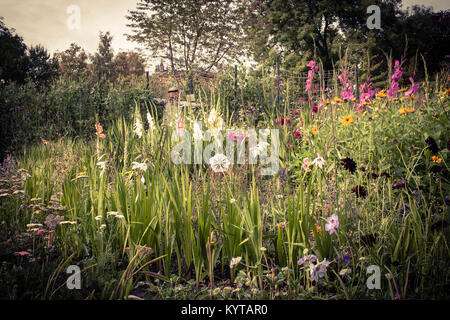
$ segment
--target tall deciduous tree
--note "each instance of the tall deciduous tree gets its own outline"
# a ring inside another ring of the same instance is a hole
[[[143,75],[145,71],[145,61],[139,53],[135,52],[119,52],[114,58],[113,63],[114,61],[114,66],[115,72],[117,76],[122,76],[128,78],[136,75],[137,76]]]
[[[60,69],[60,73],[64,76],[75,78],[86,75],[88,63],[88,57],[85,51],[81,47],[74,43],[72,43],[68,49],[62,52],[56,52],[55,56],[58,60]]]
[[[128,35],[128,39],[139,43],[149,50],[155,58],[162,58],[169,62],[169,67],[172,72],[183,71],[187,73],[194,70],[201,71],[208,71],[241,55],[243,48],[241,41],[242,35],[243,1],[235,0],[140,0],[135,10],[129,11],[127,18],[131,22],[128,26],[132,28],[132,34]]]
[[[29,76],[38,88],[47,85],[52,79],[58,75],[58,60],[54,57],[50,57],[50,55],[44,47],[38,45],[30,47],[28,54],[29,56],[29,65],[28,72]]]

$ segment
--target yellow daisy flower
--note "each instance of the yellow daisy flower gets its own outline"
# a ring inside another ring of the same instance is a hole
[[[351,125],[354,121],[354,119],[352,115],[346,115],[348,116],[344,116],[341,120],[341,122],[344,126],[348,126]]]

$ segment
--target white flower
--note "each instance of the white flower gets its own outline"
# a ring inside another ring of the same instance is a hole
[[[100,230],[102,230],[106,228],[106,224],[102,224],[100,227]]]
[[[117,219],[124,219],[125,218],[124,215],[121,215],[119,214],[115,216]]]
[[[147,170],[147,166],[145,162],[141,163],[137,162],[132,162],[132,170],[140,170],[145,171]]]
[[[195,122],[193,126],[193,134],[194,140],[202,140],[203,136],[202,132],[201,127],[198,122]]]
[[[238,264],[239,264],[242,258],[243,257],[235,257],[234,259],[233,257],[230,263],[230,269],[232,269]]]
[[[70,224],[73,225],[78,223],[75,221],[62,221],[58,224],[62,225],[65,224]]]
[[[232,198],[231,197],[230,202],[232,204],[236,202],[236,199]]]
[[[217,154],[213,157],[209,159],[209,162],[213,171],[216,172],[223,172],[227,170],[231,163],[227,157],[223,154],[219,153],[221,154]]]
[[[251,152],[252,156],[256,158],[258,156],[266,152],[266,150],[269,145],[267,142],[263,141],[262,141],[255,145],[257,146],[251,147],[249,151]]]
[[[154,122],[152,117],[148,111],[147,114],[146,114],[149,127],[149,128],[152,132],[155,128]]]
[[[136,135],[140,138],[142,137],[143,131],[143,126],[141,120],[138,118],[136,118],[135,123],[135,129],[134,131]]]
[[[96,221],[100,221],[102,218],[102,216],[100,215],[98,216],[96,216],[95,219]]]
[[[320,168],[322,168],[326,161],[321,157],[319,156],[313,160],[311,164],[314,165],[315,165]]]
[[[117,216],[118,214],[118,212],[116,211],[109,211],[111,212],[107,212],[107,216]]]
[[[222,130],[224,125],[224,122],[222,118],[220,117],[219,116],[217,123],[217,128],[220,130]]]
[[[102,162],[98,162],[97,165],[103,170],[107,169],[106,168],[106,161],[100,161]]]
[[[211,124],[213,124],[216,120],[217,114],[215,108],[213,108],[210,112],[210,114],[208,118],[208,122]]]

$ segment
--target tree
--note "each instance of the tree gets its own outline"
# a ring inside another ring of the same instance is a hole
[[[121,76],[127,78],[134,76],[140,76],[144,74],[145,70],[145,62],[139,53],[133,52],[119,52],[114,58],[113,63],[114,61],[114,68],[116,76]]]
[[[61,74],[68,77],[73,78],[77,78],[87,74],[88,67],[87,63],[88,57],[84,50],[81,47],[74,43],[72,43],[68,49],[62,52],[56,52],[55,56],[58,61]]]
[[[0,79],[7,82],[10,81],[14,81],[20,83],[24,83],[26,79],[29,60],[27,54],[27,47],[22,38],[16,34],[14,29],[10,30],[4,23],[2,17],[0,17]]]
[[[322,60],[325,69],[331,69],[339,57],[339,48],[353,44],[357,48],[361,41],[370,43],[370,30],[366,27],[366,23],[368,15],[366,11],[367,7],[372,4],[380,5],[382,14],[382,21],[389,24],[396,13],[400,0],[375,1],[359,0],[344,0],[340,1],[328,0],[254,0],[249,8],[247,35],[258,60],[265,59],[270,51],[276,50],[282,58],[292,66],[300,69],[305,68],[308,61],[314,55]],[[357,34],[359,36],[358,41],[354,41]],[[375,29],[372,34],[380,31]]]
[[[112,37],[109,32],[104,33],[100,32],[99,35],[99,45],[96,53],[90,57],[92,62],[91,69],[92,74],[93,78],[98,77],[98,80],[105,79],[112,79],[114,76],[114,66],[113,61],[114,53],[112,47]]]
[[[260,58],[264,58],[271,49],[276,49],[281,57],[295,60],[296,65],[306,66],[307,61],[314,55],[314,47],[316,50],[316,57],[321,58],[326,69],[330,69],[332,65],[332,57],[331,48],[336,37],[339,37],[338,29],[339,19],[338,13],[345,2],[339,1],[296,0],[292,1],[286,0],[256,0],[252,4],[248,13],[250,22],[247,31],[254,50],[260,53]]]
[[[135,10],[129,11],[127,18],[131,23],[126,26],[132,27],[132,34],[127,36],[128,40],[134,41],[142,45],[151,52],[153,56],[168,60],[172,72],[182,71],[188,73],[194,70],[199,71],[206,71],[220,67],[222,63],[235,59],[242,54],[242,16],[244,2],[237,0],[140,0]]]
[[[37,45],[30,48],[28,53],[29,57],[29,63],[28,74],[31,79],[35,84],[39,88],[48,84],[53,78],[57,76],[58,72],[58,62],[55,57],[51,58],[47,51],[43,46]]]

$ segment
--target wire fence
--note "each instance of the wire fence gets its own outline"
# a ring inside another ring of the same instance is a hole
[[[159,97],[166,98],[169,87],[177,86],[182,94],[187,95],[194,94],[200,90],[208,92],[212,90],[221,90],[226,92],[227,97],[237,100],[244,100],[244,95],[256,95],[256,93],[251,91],[263,91],[265,100],[271,100],[276,103],[297,98],[304,98],[308,96],[306,85],[308,77],[308,72],[295,72],[290,70],[283,69],[278,66],[262,71],[258,76],[248,74],[239,69],[235,66],[232,71],[228,70],[215,73],[193,73],[189,76],[181,72],[174,75],[167,73],[156,73],[150,76],[147,73],[147,86],[151,86],[159,92]],[[321,70],[320,67],[313,80],[309,92],[313,95],[326,94],[330,96],[334,96],[339,95],[338,71],[334,70]],[[346,77],[351,84],[355,97],[359,98],[359,89],[360,81],[357,67],[353,67],[346,71]]]

